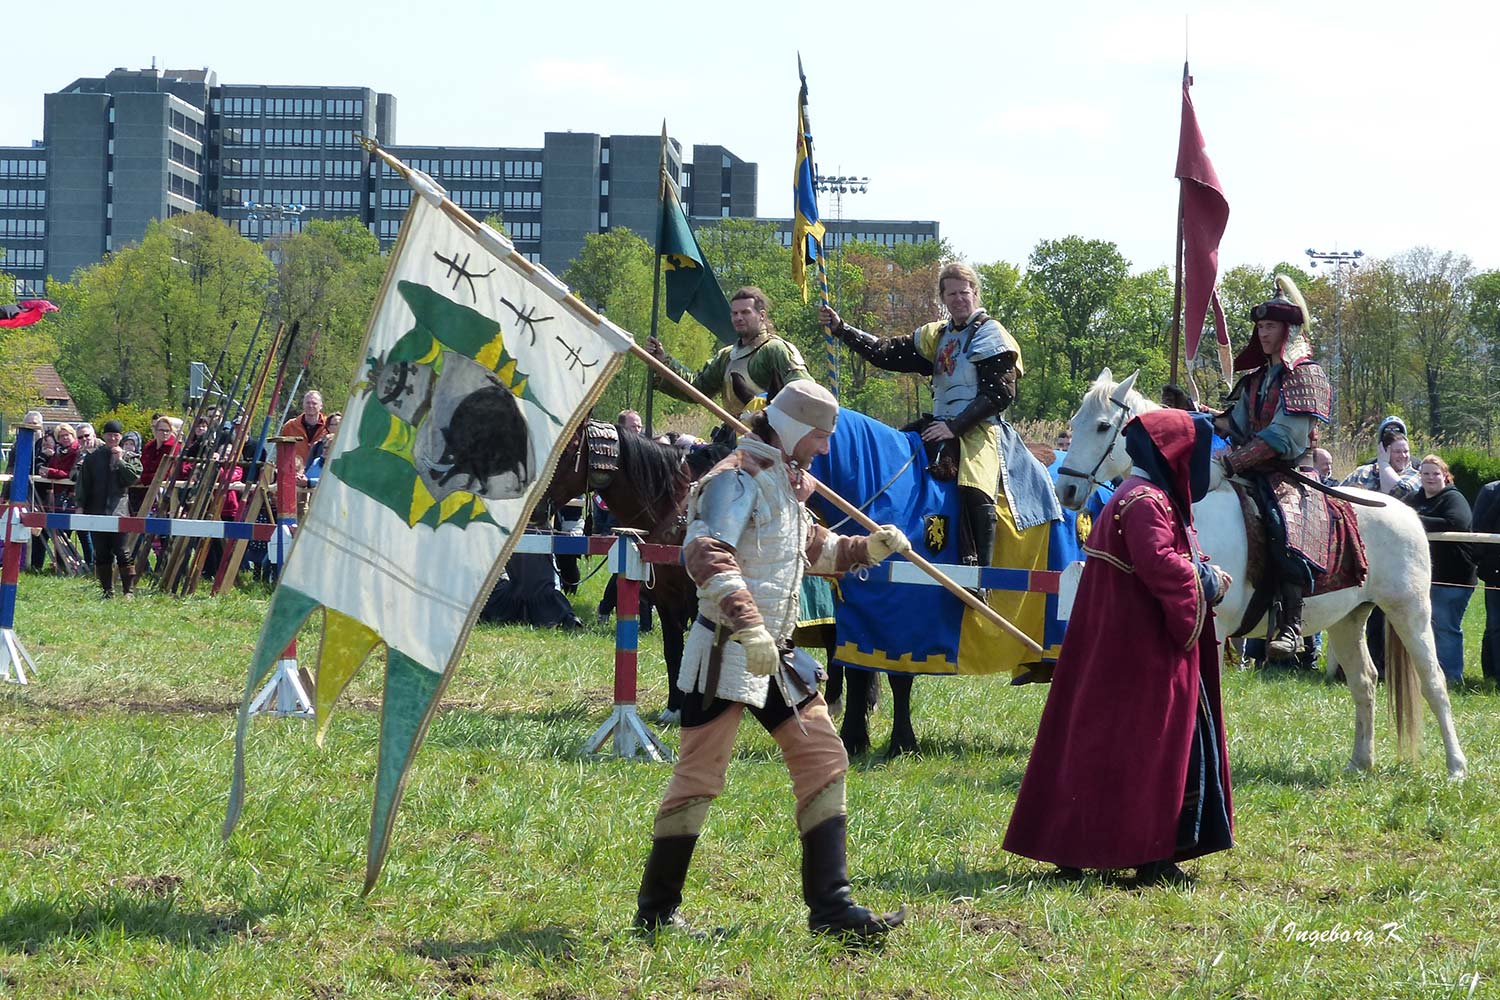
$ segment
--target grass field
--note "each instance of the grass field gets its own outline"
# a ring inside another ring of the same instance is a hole
[[[219,839],[231,767],[233,716],[266,594],[102,603],[85,581],[23,577],[17,626],[40,668],[31,687],[0,691],[0,997],[406,997],[643,998],[1250,997],[1475,997],[1500,995],[1500,800],[1493,779],[1500,739],[1500,696],[1476,689],[1454,693],[1457,724],[1472,766],[1467,783],[1447,783],[1434,726],[1416,766],[1394,761],[1389,720],[1377,715],[1377,773],[1344,775],[1353,725],[1348,693],[1308,674],[1233,672],[1225,685],[1239,846],[1190,865],[1190,886],[1141,890],[1099,876],[1071,884],[999,849],[1046,690],[986,680],[923,680],[914,691],[922,756],[856,761],[850,777],[851,863],[857,897],[873,907],[910,903],[913,919],[881,951],[847,954],[806,934],[789,784],[769,738],[745,724],[725,795],[716,803],[687,888],[686,915],[727,932],[717,940],[641,943],[627,929],[666,767],[575,756],[609,707],[612,635],[601,627],[571,634],[480,627],[416,762],[382,883],[360,898],[378,722],[378,664],[355,684],[321,751],[304,722],[261,719],[252,727],[246,815],[228,844]],[[659,643],[644,637],[642,713],[653,717],[665,698]],[[1470,607],[1470,676],[1476,676],[1482,601]]]

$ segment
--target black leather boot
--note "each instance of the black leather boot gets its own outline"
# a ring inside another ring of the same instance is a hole
[[[102,589],[102,598],[107,599],[113,598],[113,577],[114,569],[112,563],[96,564],[96,575]]]
[[[959,487],[960,511],[959,556],[961,564],[988,567],[993,552],[997,528],[996,506],[982,491],[969,487]],[[980,601],[986,601],[988,597],[986,588],[968,588]]]
[[[1300,652],[1301,642],[1303,603],[1304,599],[1302,588],[1294,584],[1282,583],[1280,590],[1279,613],[1277,626],[1267,645],[1267,660],[1295,661]]]
[[[682,891],[698,837],[694,834],[654,838],[637,899],[638,908],[634,920],[634,928],[649,935],[668,928],[693,933],[677,911],[682,899]]]
[[[896,912],[878,914],[854,903],[847,868],[847,817],[842,815],[828,819],[803,836],[802,877],[804,898],[809,908],[809,928],[813,933],[841,936],[857,943],[874,942],[905,921],[907,911],[904,905]]]

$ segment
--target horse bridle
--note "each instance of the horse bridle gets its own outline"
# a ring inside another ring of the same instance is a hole
[[[1127,405],[1111,396],[1109,401],[1120,410],[1117,424],[1113,418],[1110,423],[1112,433],[1109,445],[1088,473],[1082,473],[1065,465],[1059,467],[1058,471],[1059,475],[1066,475],[1084,479],[1094,488],[1108,486],[1096,478],[1098,471],[1110,456],[1121,438],[1121,431],[1131,412]]]

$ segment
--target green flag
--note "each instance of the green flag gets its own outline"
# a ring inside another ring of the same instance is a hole
[[[668,181],[664,190],[658,251],[665,274],[666,314],[677,323],[686,312],[716,336],[721,343],[731,344],[739,340],[730,320],[730,308],[711,270],[705,263],[703,254],[689,225],[687,217],[672,185]]]

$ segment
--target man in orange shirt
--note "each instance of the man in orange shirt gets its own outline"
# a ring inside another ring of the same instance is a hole
[[[280,430],[280,436],[297,438],[295,449],[300,469],[306,469],[312,445],[324,437],[327,431],[326,419],[322,413],[323,401],[321,394],[316,390],[310,390],[302,397],[302,414],[287,421]]]

